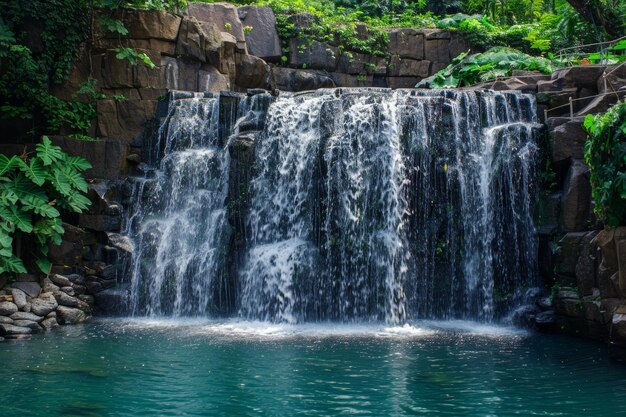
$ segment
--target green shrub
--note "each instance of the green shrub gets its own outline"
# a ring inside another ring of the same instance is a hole
[[[512,48],[500,47],[494,47],[483,53],[471,55],[464,53],[455,58],[450,65],[432,76],[422,81],[418,86],[432,88],[447,88],[471,85],[501,77],[511,76],[513,70],[533,70],[548,74],[553,71],[550,61],[543,58],[530,56]]]
[[[67,155],[57,146],[53,145],[48,137],[44,136],[33,154],[26,154],[10,157],[0,154],[0,273],[23,273],[27,271],[21,258],[26,256],[30,259],[34,259],[41,272],[48,273],[50,269],[50,263],[47,257],[50,243],[60,244],[64,232],[58,208],[72,212],[79,213],[87,208],[91,202],[84,195],[89,187],[81,173],[92,166],[80,157]],[[18,253],[16,242],[25,236],[29,236],[34,243],[30,248],[31,253]]]
[[[606,224],[612,227],[626,225],[626,103],[621,103],[614,106],[602,115],[587,115],[584,122],[584,126],[588,133],[588,137],[585,147],[585,161],[591,169],[591,181],[593,197],[595,202],[595,214]]]

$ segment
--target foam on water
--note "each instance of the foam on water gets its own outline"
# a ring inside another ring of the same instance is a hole
[[[103,319],[102,322],[111,324],[113,331],[139,331],[148,330],[156,332],[162,331],[173,332],[169,336],[178,337],[193,337],[278,340],[294,338],[308,338],[312,339],[329,338],[358,338],[417,339],[436,335],[449,334],[463,334],[482,337],[511,337],[528,335],[526,331],[509,327],[482,324],[476,322],[456,320],[452,321],[421,321],[395,326],[386,325],[382,323],[374,324],[312,323],[301,324],[273,323],[262,321],[227,320],[223,321],[196,318],[182,319],[129,318],[121,320],[113,320]]]

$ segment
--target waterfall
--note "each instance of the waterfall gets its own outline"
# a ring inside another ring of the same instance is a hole
[[[488,321],[497,319],[519,300],[525,287],[536,284],[536,241],[532,218],[534,194],[537,125],[534,98],[517,92],[442,90],[333,89],[271,98],[267,95],[234,98],[230,95],[170,100],[169,112],[158,132],[156,164],[135,182],[135,207],[128,221],[128,233],[135,242],[131,295],[134,314],[199,315],[222,313],[237,314],[244,318],[296,323],[321,320],[402,322],[419,318],[467,318]],[[229,122],[224,124],[225,108],[230,108]]]
[[[159,168],[151,171],[147,177],[138,180],[133,198],[136,204],[127,227],[135,243],[131,288],[131,310],[136,314],[154,314],[185,315],[206,313],[214,304],[213,294],[224,270],[229,231],[226,216],[225,201],[228,188],[229,154],[219,145],[217,99],[198,94],[193,97],[171,101],[166,122],[159,128],[156,154],[160,161]]]

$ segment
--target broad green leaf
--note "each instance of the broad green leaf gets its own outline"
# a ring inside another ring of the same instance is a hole
[[[23,264],[22,260],[14,256],[9,257],[0,257],[0,267],[4,269],[4,270],[8,272],[21,273],[27,273],[27,271]]]
[[[100,15],[100,25],[104,30],[122,35],[127,35],[129,30],[125,27],[123,22],[117,19],[114,19],[105,15]]]
[[[2,176],[6,174],[12,170],[16,165],[16,161],[20,159],[14,156],[10,158],[9,158],[3,154],[0,154],[0,176]]]
[[[71,167],[77,171],[83,171],[92,168],[92,165],[86,160],[85,159],[78,156],[68,156],[65,160],[65,164],[70,167]]]
[[[62,170],[68,182],[72,187],[86,193],[88,190],[88,184],[80,173],[70,168],[66,167]]]
[[[91,203],[89,199],[83,195],[78,193],[72,193],[67,199],[67,203],[72,210],[79,213],[87,209]]]
[[[28,178],[21,172],[14,176],[11,187],[20,200],[27,198],[30,196],[47,202],[48,198],[42,188],[39,187],[35,184]]]
[[[52,164],[52,163],[62,159],[64,155],[60,147],[53,145],[51,141],[47,136],[42,136],[42,142],[36,145],[37,156],[43,161],[43,165],[47,166]]]
[[[67,177],[61,170],[55,170],[53,174],[52,184],[56,190],[64,196],[69,197],[72,191],[71,186]]]
[[[49,274],[51,269],[52,264],[51,263],[48,259],[44,258],[40,258],[36,260],[36,264],[40,270],[42,272],[45,274]]]
[[[622,39],[614,45],[611,49],[614,51],[622,50],[626,50],[626,39]]]
[[[26,233],[32,232],[33,228],[30,217],[30,214],[14,206],[10,207],[11,216],[7,220],[15,224],[17,228]]]
[[[45,204],[45,205],[35,208],[35,213],[44,217],[53,218],[59,217],[60,215],[59,211],[55,208],[49,204]]]
[[[3,232],[0,232],[0,247],[5,248],[11,248],[13,239],[11,236]]]
[[[41,159],[37,158],[32,158],[30,164],[26,164],[22,159],[17,159],[19,166],[20,170],[34,183],[39,186],[43,185],[46,179],[47,171]]]
[[[0,202],[1,202],[6,205],[11,205],[15,204],[18,200],[18,197],[12,189],[8,188],[3,188],[0,192]]]

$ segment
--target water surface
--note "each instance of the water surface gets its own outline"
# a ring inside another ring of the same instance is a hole
[[[0,416],[11,416],[318,416],[341,415],[401,416],[416,415],[455,416],[617,416],[626,413],[626,368],[609,362],[603,346],[566,337],[535,335],[511,329],[464,322],[421,322],[399,327],[377,325],[277,325],[255,322],[166,321],[141,319],[137,320],[106,320],[80,326],[71,326],[24,341],[0,344],[3,384],[0,394]]]

